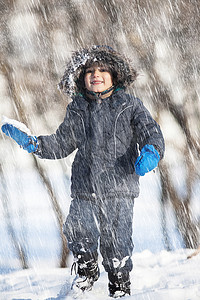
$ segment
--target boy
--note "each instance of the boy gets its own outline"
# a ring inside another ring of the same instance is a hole
[[[49,136],[32,137],[20,131],[17,127],[7,123],[2,126],[3,132],[14,139],[26,150],[35,154],[44,159],[58,159],[66,157],[76,149],[78,149],[72,166],[71,191],[72,200],[69,213],[64,226],[64,232],[68,241],[68,245],[74,256],[77,272],[72,288],[83,291],[90,290],[99,277],[98,256],[97,249],[100,238],[100,249],[103,259],[103,266],[108,274],[109,284],[109,295],[115,298],[130,294],[130,272],[132,268],[132,262],[131,257],[133,249],[132,234],[132,225],[134,198],[139,196],[139,177],[154,169],[164,154],[164,140],[159,126],[153,119],[140,100],[126,93],[125,89],[133,83],[137,75],[135,71],[125,58],[108,46],[94,46],[88,49],[83,49],[74,53],[67,67],[59,86],[61,90],[71,95],[73,100],[68,106],[65,118],[55,133]]]

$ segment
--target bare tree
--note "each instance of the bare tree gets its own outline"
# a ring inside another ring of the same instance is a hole
[[[18,239],[16,235],[15,229],[13,223],[12,217],[10,213],[10,209],[9,207],[10,205],[9,200],[7,196],[8,194],[6,181],[2,167],[2,164],[0,164],[0,176],[1,190],[1,194],[2,206],[4,210],[4,220],[6,224],[8,235],[10,236],[11,242],[11,243],[14,247],[21,264],[21,266],[23,269],[27,269],[28,267],[28,259],[24,247]]]

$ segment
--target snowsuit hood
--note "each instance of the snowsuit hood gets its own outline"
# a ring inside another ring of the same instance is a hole
[[[86,68],[90,66],[95,63],[103,64],[108,66],[112,74],[114,81],[115,86],[125,88],[129,86],[133,83],[137,76],[136,72],[127,58],[108,46],[104,45],[100,46],[93,46],[88,49],[84,48],[78,51],[74,52],[69,62],[67,62],[65,71],[63,76],[58,86],[60,90],[67,94],[71,96],[79,93],[84,94],[85,87],[84,80],[85,72]]]

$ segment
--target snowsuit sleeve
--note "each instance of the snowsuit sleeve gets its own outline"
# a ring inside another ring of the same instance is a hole
[[[58,128],[55,134],[44,136],[39,136],[38,138],[39,146],[35,154],[44,159],[58,159],[66,157],[71,153],[77,148],[75,138],[73,133],[72,124],[72,120],[70,110],[68,107],[67,110],[65,118]]]
[[[152,145],[156,148],[159,153],[161,158],[163,158],[165,147],[163,135],[161,131],[160,127],[157,122],[153,119],[150,113],[139,99],[136,99],[138,102],[135,109],[134,114],[134,116],[132,120],[132,124],[137,137],[136,139],[139,146],[140,150],[147,144]]]

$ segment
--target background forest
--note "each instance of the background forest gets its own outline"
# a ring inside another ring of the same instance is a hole
[[[70,58],[72,51],[95,44],[106,44],[128,56],[132,61],[139,74],[132,93],[136,94],[144,103],[161,126],[166,141],[166,154],[156,173],[159,190],[158,196],[161,210],[160,221],[162,228],[164,247],[168,250],[173,250],[173,238],[169,235],[168,228],[172,213],[182,245],[187,248],[196,248],[200,243],[199,235],[200,217],[199,187],[200,165],[199,161],[200,151],[200,105],[199,101],[200,89],[200,7],[199,0],[151,0],[25,0],[0,0],[0,114],[25,123],[34,135],[53,133],[64,117],[67,103],[71,100],[57,90],[57,84],[64,71],[66,61]],[[0,250],[0,264],[16,254],[23,268],[29,267],[29,248],[35,246],[31,244],[31,236],[27,234],[27,224],[31,219],[31,214],[25,203],[35,203],[38,216],[38,223],[32,223],[31,228],[42,226],[47,238],[47,249],[49,231],[48,224],[44,228],[45,221],[41,214],[45,208],[42,202],[46,200],[51,203],[50,214],[59,237],[59,243],[55,246],[60,254],[59,266],[66,267],[68,251],[62,232],[62,226],[70,199],[69,185],[70,179],[70,167],[73,156],[59,161],[43,161],[25,152],[1,133],[0,138],[0,210],[1,220],[0,231],[6,231],[6,237]],[[39,230],[37,244],[42,243]],[[45,195],[45,199],[40,199],[40,194]],[[25,187],[30,186],[30,194]]]

